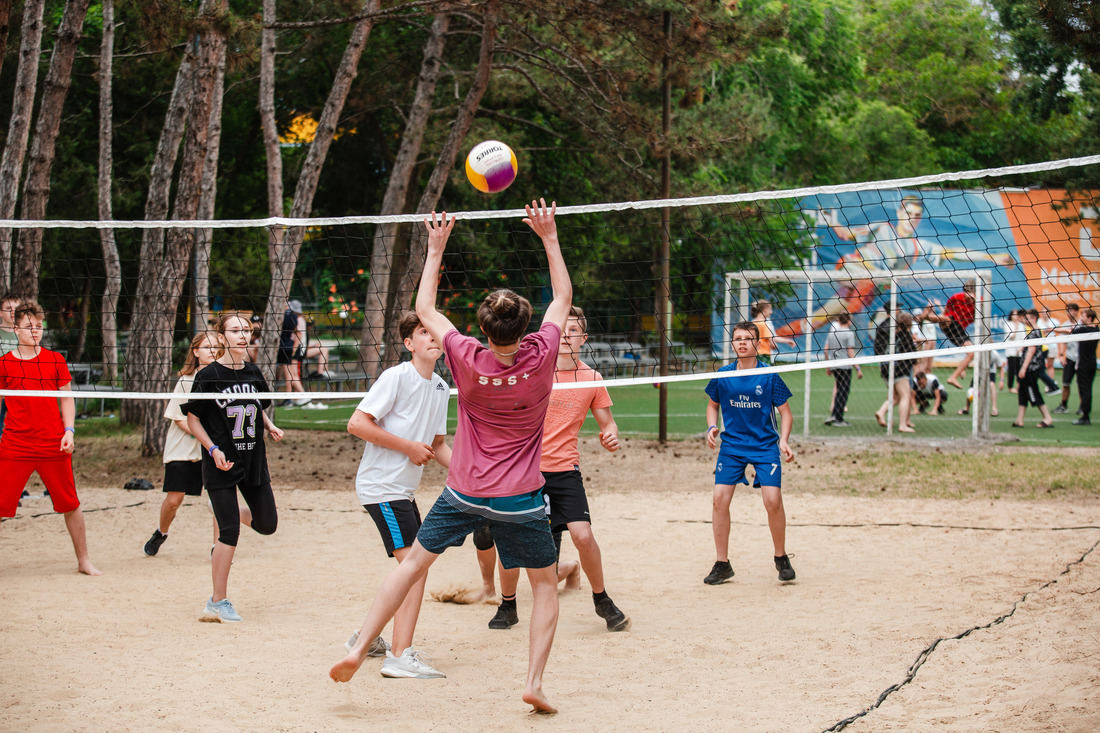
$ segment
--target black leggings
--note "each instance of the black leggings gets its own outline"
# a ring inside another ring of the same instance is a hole
[[[219,529],[219,542],[236,547],[240,533],[240,510],[237,498],[237,487],[208,490],[208,494]],[[239,490],[252,514],[251,528],[259,534],[270,535],[276,531],[278,522],[277,510],[270,482],[257,486],[240,485]]]
[[[1090,415],[1092,404],[1092,392],[1093,382],[1096,372],[1096,367],[1083,369],[1078,368],[1076,378],[1081,411],[1083,419],[1090,419]],[[1091,345],[1091,342],[1083,342],[1083,345]]]
[[[836,422],[844,422],[844,413],[850,393],[852,377],[852,370],[848,368],[846,369],[833,369],[832,374],[834,378],[836,387],[836,393],[833,404],[832,419]]]

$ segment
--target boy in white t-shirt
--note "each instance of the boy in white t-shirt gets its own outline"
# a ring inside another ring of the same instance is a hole
[[[412,545],[422,520],[413,497],[425,464],[433,458],[446,468],[450,465],[451,449],[445,442],[449,389],[444,380],[433,371],[442,350],[414,313],[408,313],[399,322],[399,332],[413,359],[383,372],[360,403],[348,423],[348,432],[366,441],[355,483],[359,501],[375,521],[389,556],[401,562]],[[376,638],[371,647],[370,656],[387,655],[380,674],[395,678],[437,678],[446,676],[426,663],[428,658],[411,645],[424,591],[426,577],[412,586],[394,617],[392,649],[403,650],[397,657],[391,654],[381,637]],[[355,646],[357,632],[347,644]]]

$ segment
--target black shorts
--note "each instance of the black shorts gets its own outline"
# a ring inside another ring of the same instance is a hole
[[[1038,385],[1039,375],[1042,371],[1041,369],[1034,371],[1029,371],[1025,372],[1025,377],[1019,380],[1018,393],[1018,406],[1023,407],[1031,406],[1036,407],[1043,406],[1045,403],[1042,392]]]
[[[183,493],[189,496],[200,496],[203,488],[202,461],[172,461],[165,464],[163,492],[176,492]]]
[[[965,328],[961,327],[955,320],[945,320],[940,323],[941,330],[950,342],[954,345],[959,347],[964,346],[966,342],[970,340]]]
[[[411,546],[416,537],[422,522],[416,502],[409,500],[401,500],[374,504],[363,505],[373,519],[383,540],[388,556],[393,558],[395,549],[403,549]]]
[[[1073,384],[1077,369],[1077,362],[1074,360],[1067,359],[1062,371],[1062,387],[1069,387]]]
[[[579,470],[558,472],[542,472],[546,482],[543,490],[548,502],[551,532],[565,532],[568,523],[581,521],[591,523],[589,508],[581,474]]]
[[[292,362],[293,350],[280,347],[277,353],[277,364],[286,365],[290,365]]]

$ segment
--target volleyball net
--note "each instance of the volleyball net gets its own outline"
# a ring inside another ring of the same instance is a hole
[[[1098,180],[1100,155],[1031,165],[835,186],[678,199],[574,206],[558,191],[557,225],[577,304],[586,312],[589,336],[580,357],[602,373],[612,391],[668,384],[674,415],[702,414],[692,399],[729,359],[733,325],[757,319],[775,369],[795,388],[796,435],[818,433],[830,415],[834,369],[859,366],[867,370],[864,380],[854,381],[849,412],[855,432],[880,433],[866,407],[884,401],[892,382],[919,370],[944,380],[964,354],[974,354],[966,382],[977,376],[972,410],[963,391],[948,392],[942,421],[925,434],[964,435],[987,431],[999,399],[988,396],[989,373],[1000,386],[1002,356],[1020,348],[1004,342],[1034,327],[1013,325],[1011,312],[1036,309],[1045,346],[1060,386],[1063,359],[1088,338],[1060,331],[1073,325],[1067,307],[1100,307],[1100,193],[1076,182]],[[423,259],[423,214],[386,217],[189,221],[2,221],[14,246],[5,279],[21,296],[36,299],[47,312],[45,346],[62,352],[73,366],[74,388],[128,400],[167,400],[191,339],[220,314],[237,311],[256,324],[256,360],[272,382],[273,398],[285,397],[285,372],[276,366],[290,339],[287,314],[307,324],[297,339],[309,348],[292,364],[309,392],[331,399],[361,396],[382,370],[406,358],[395,323],[413,305]],[[459,213],[441,271],[438,306],[462,332],[480,338],[475,309],[487,293],[505,286],[527,297],[535,307],[534,329],[551,294],[542,245],[525,224],[519,185],[491,202],[517,208]],[[966,345],[953,343],[941,322],[949,299],[969,284],[976,294],[972,317],[963,317]],[[105,265],[105,231],[118,251],[117,301],[112,307],[103,297],[113,272]],[[841,315],[849,319],[855,350],[826,349]],[[38,277],[28,282],[23,241],[42,238]],[[661,277],[662,240],[667,237],[668,279]],[[888,323],[886,343],[874,343],[883,323]],[[911,339],[897,335],[903,313]]]

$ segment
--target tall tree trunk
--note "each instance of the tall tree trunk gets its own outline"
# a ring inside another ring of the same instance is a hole
[[[189,45],[178,70],[155,155],[150,171],[150,180],[145,209],[145,220],[165,220],[169,211],[172,176],[184,132],[193,79],[194,59]],[[144,229],[139,261],[138,294],[131,313],[130,336],[124,373],[124,386],[127,391],[140,391],[146,388],[144,381],[145,367],[153,352],[146,348],[146,327],[151,317],[147,311],[154,306],[148,294],[164,257],[163,249],[165,233],[163,229]],[[123,423],[132,425],[144,423],[145,407],[142,401],[132,400],[122,402],[120,417]]]
[[[320,118],[316,132],[299,177],[290,214],[294,218],[309,217],[321,171],[336,131],[338,121],[357,71],[357,67],[373,25],[372,19],[364,19],[356,23],[346,47]],[[304,235],[303,227],[291,227],[284,234],[281,242],[272,245],[270,265],[272,277],[267,301],[265,327],[261,349],[261,363],[271,370],[277,345],[281,318],[285,310]],[[366,0],[362,7],[362,12],[371,13],[377,11],[381,0]]]
[[[417,213],[427,213],[435,210],[442,192],[489,84],[494,53],[498,4],[493,0],[485,7],[479,60],[473,81],[462,103],[417,207]],[[414,224],[410,238],[407,266],[396,292],[391,311],[387,319],[387,346],[383,366],[388,367],[399,362],[401,340],[397,331],[397,324],[401,313],[409,309],[414,291],[420,280],[426,255],[426,233],[422,226]]]
[[[143,243],[142,271],[151,266],[154,270],[138,282],[126,371],[128,380],[136,384],[139,370],[145,390],[160,392],[168,391],[175,318],[195,239],[193,228],[171,228],[161,239],[163,245],[146,249]],[[218,58],[225,45],[225,35],[214,15],[224,11],[225,0],[211,0],[200,8],[200,28],[187,53],[193,55],[189,98],[186,105],[187,126],[172,217],[181,220],[195,219],[198,210],[204,165],[207,157],[211,106]],[[142,454],[148,456],[157,455],[161,450],[167,425],[161,417],[163,401],[142,401],[140,411],[143,424]]]
[[[42,19],[45,0],[27,0],[24,7],[21,41],[12,110],[7,137],[0,165],[0,219],[13,219],[15,211],[26,151],[37,85],[39,60],[43,24]],[[0,229],[0,292],[5,292],[10,288],[11,278],[12,229]]]
[[[263,0],[263,16],[264,26],[261,39],[260,84],[259,108],[265,149],[269,217],[281,217],[285,215],[282,159],[274,104],[276,37],[275,30],[266,26],[276,21],[276,0]],[[275,375],[275,352],[278,342],[282,316],[286,307],[285,303],[274,303],[269,295],[261,333],[261,349],[258,357],[259,365],[269,383],[274,385]],[[285,237],[285,228],[280,226],[269,227],[268,256],[270,263],[275,262]]]
[[[197,219],[214,219],[222,123],[222,112],[227,48],[223,45],[216,62],[214,84],[211,103],[207,152],[202,175],[201,190]],[[198,232],[199,237],[195,246],[195,311],[192,316],[196,332],[205,330],[210,311],[209,298],[209,267],[213,233],[213,229],[207,228]]]
[[[99,114],[98,213],[100,220],[113,220],[112,189],[113,148],[112,144],[113,122],[113,57],[115,25],[113,0],[102,0],[103,32],[99,65],[100,85]],[[105,282],[101,302],[102,358],[104,367],[103,382],[108,385],[115,385],[118,376],[117,319],[117,306],[122,280],[120,258],[113,229],[99,229],[104,262]]]
[[[78,337],[71,360],[75,362],[79,362],[83,360],[85,350],[87,341],[87,330],[88,318],[92,293],[92,280],[88,276],[85,280],[84,289],[81,300],[79,312]]]
[[[50,190],[50,174],[55,155],[64,104],[72,79],[72,67],[90,0],[67,0],[46,77],[28,162],[28,168],[22,204],[22,218],[32,220],[45,219]],[[25,299],[38,300],[43,229],[21,229],[13,254],[13,281],[12,290]]]
[[[9,36],[10,24],[10,13],[12,4],[11,0],[0,0],[0,69],[2,69],[2,64],[6,49]]]
[[[395,157],[380,213],[385,216],[403,213],[417,159],[420,154],[423,138],[431,112],[432,102],[437,84],[446,35],[450,22],[450,14],[441,13],[436,15],[425,47],[416,91],[399,148]],[[374,235],[368,287],[363,309],[365,318],[360,338],[359,351],[362,371],[374,378],[381,372],[386,319],[392,303],[392,283],[399,232],[398,224],[379,224]]]
[[[276,21],[275,0],[264,0],[264,28],[260,43],[260,120],[264,135],[264,151],[267,162],[267,216],[281,217],[286,214],[283,203],[283,152],[278,142],[278,126],[275,120],[275,29],[265,27]],[[279,332],[283,326],[283,315],[287,304],[274,302],[268,293],[260,344],[259,365],[269,384],[275,384],[275,351],[278,347]],[[267,232],[267,263],[274,263],[286,237],[286,227],[271,227]]]

